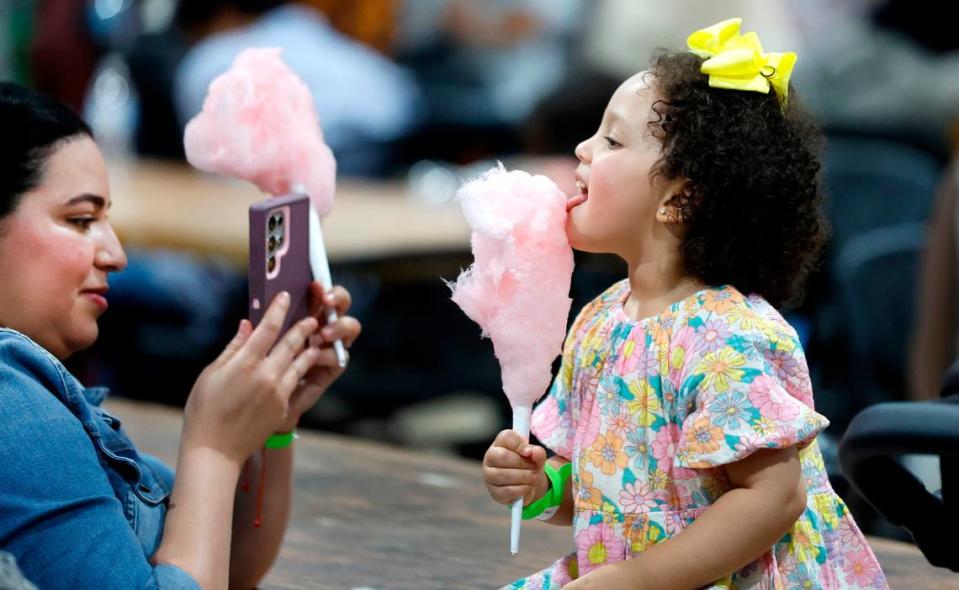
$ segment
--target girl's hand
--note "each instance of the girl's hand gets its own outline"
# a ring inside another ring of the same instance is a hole
[[[498,435],[486,453],[483,460],[483,470],[484,480],[491,496],[499,503],[509,505],[518,498],[522,497],[526,505],[542,497],[547,492],[549,483],[545,472],[546,452],[543,447],[531,445],[514,430],[503,430]]]
[[[268,436],[282,427],[288,418],[290,398],[299,383],[321,359],[321,349],[305,346],[308,339],[317,332],[318,322],[313,316],[300,321],[277,340],[290,305],[290,295],[282,293],[273,300],[255,331],[248,320],[241,321],[237,334],[215,361],[205,368],[197,380],[186,403],[182,444],[184,449],[203,447],[211,449],[239,465],[261,447]]]
[[[342,286],[334,286],[329,292],[325,292],[321,284],[315,281],[310,286],[311,315],[319,321],[320,329],[310,339],[310,348],[317,348],[320,352],[319,360],[297,387],[290,399],[287,419],[277,432],[289,432],[295,428],[301,416],[312,407],[333,383],[346,369],[339,366],[333,346],[333,341],[340,340],[348,350],[360,333],[362,328],[360,322],[354,318],[346,315],[351,305],[351,294]],[[332,325],[326,325],[326,310],[329,306],[335,309],[339,317]]]

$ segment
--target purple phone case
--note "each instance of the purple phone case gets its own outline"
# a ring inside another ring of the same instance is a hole
[[[295,322],[309,315],[309,288],[312,278],[309,262],[309,201],[306,195],[290,194],[280,197],[267,199],[253,204],[249,209],[249,319],[256,326],[277,293],[285,290],[291,295],[291,305],[280,334],[284,334]],[[276,260],[275,270],[271,273],[267,268],[270,250],[268,241],[271,235],[275,238],[279,235],[270,230],[268,224],[271,216],[278,212],[282,213],[283,222],[282,246],[278,246],[274,252]]]

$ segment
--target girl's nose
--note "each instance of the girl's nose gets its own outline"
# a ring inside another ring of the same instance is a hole
[[[580,161],[585,163],[589,163],[591,155],[591,151],[589,148],[590,138],[579,143],[576,147],[574,151],[575,155]]]

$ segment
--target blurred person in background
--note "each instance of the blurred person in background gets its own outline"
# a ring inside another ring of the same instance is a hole
[[[582,0],[497,0],[483,3],[460,0],[407,0],[403,5],[396,41],[398,59],[413,70],[426,98],[427,112],[426,128],[410,148],[410,158],[431,157],[463,163],[518,151],[520,127],[537,102],[557,87],[569,65],[569,43],[579,31],[582,14],[587,11],[588,4]]]
[[[959,152],[957,152],[943,180],[938,192],[935,210],[928,224],[928,235],[921,265],[922,272],[918,290],[916,319],[909,359],[909,394],[911,399],[919,400],[936,399],[939,395],[945,370],[956,360],[959,329],[959,253],[959,209],[956,202],[959,197]]]
[[[805,97],[811,109],[820,117],[828,131],[850,132],[888,137],[915,144],[938,154],[944,159],[948,154],[949,131],[959,118],[959,40],[952,19],[943,12],[945,4],[924,0],[897,0],[867,1],[846,2],[854,8],[834,8],[835,19],[827,24],[818,19],[813,27],[807,27],[809,50],[796,68],[796,82],[806,89]],[[797,2],[797,14],[813,15],[816,11],[805,10]],[[821,0],[816,4],[840,6],[844,3]]]
[[[419,118],[417,86],[404,70],[373,49],[338,32],[324,15],[311,7],[283,0],[190,0],[179,4],[177,21],[194,42],[176,72],[174,79],[174,97],[181,127],[201,109],[209,84],[229,68],[237,54],[247,47],[271,46],[284,48],[282,58],[303,80],[311,90],[325,139],[337,158],[338,171],[348,175],[380,175],[389,171],[392,145],[412,131]]]

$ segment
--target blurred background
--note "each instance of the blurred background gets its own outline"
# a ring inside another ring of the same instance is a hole
[[[100,342],[70,363],[86,382],[111,386],[114,395],[181,406],[198,372],[215,356],[246,314],[246,207],[259,196],[253,188],[194,172],[183,160],[183,125],[200,110],[207,86],[247,46],[283,46],[285,60],[311,88],[327,141],[339,165],[337,207],[326,223],[334,280],[350,288],[365,331],[353,350],[351,369],[304,419],[305,426],[477,459],[509,418],[491,345],[452,302],[443,279],[452,279],[471,261],[466,227],[452,198],[460,182],[500,161],[549,176],[572,192],[573,147],[595,131],[609,96],[622,79],[643,68],[657,47],[681,48],[690,31],[735,15],[761,34],[766,48],[800,53],[793,84],[828,132],[823,174],[833,238],[820,270],[810,282],[804,304],[786,312],[807,349],[818,409],[833,422],[823,443],[834,484],[868,533],[903,536],[856,499],[835,464],[835,444],[854,413],[877,401],[938,398],[941,375],[957,354],[957,173],[950,157],[959,146],[959,40],[942,4],[926,0],[732,0],[721,2],[628,0],[321,0],[0,0],[0,76],[38,89],[71,104],[89,121],[111,167],[114,223],[130,254],[130,267],[111,281],[111,312],[103,317]],[[624,267],[612,257],[578,256],[573,282],[574,311],[624,274]],[[934,488],[937,463],[914,458],[911,465]]]

